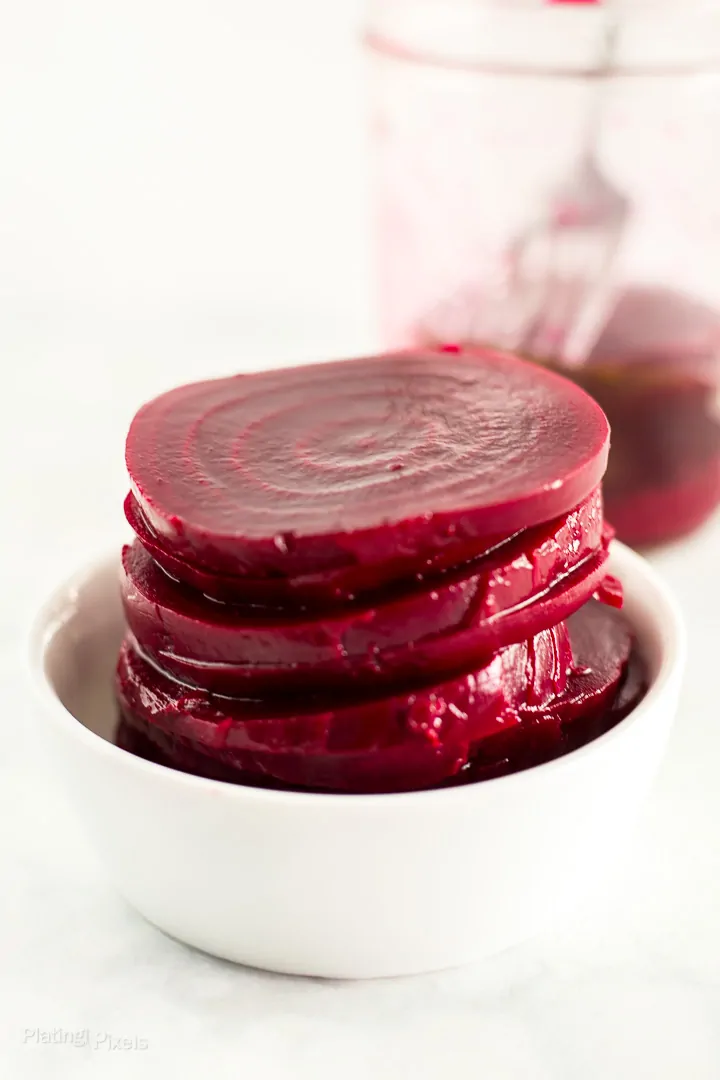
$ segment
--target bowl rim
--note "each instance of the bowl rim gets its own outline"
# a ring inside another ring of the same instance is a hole
[[[130,770],[156,776],[156,781],[235,800],[244,798],[264,805],[337,808],[374,807],[457,800],[466,801],[475,794],[530,783],[582,765],[589,758],[621,739],[655,707],[674,678],[681,676],[685,665],[686,636],[683,618],[676,600],[657,572],[646,559],[618,541],[612,541],[610,570],[622,578],[635,577],[651,597],[656,623],[662,628],[663,650],[658,670],[642,701],[622,720],[606,733],[566,755],[521,771],[475,783],[405,792],[369,793],[304,792],[254,787],[197,776],[143,759],[117,746],[85,726],[61,702],[46,670],[45,657],[51,641],[67,620],[56,615],[59,604],[114,561],[120,562],[119,548],[90,560],[61,582],[44,602],[32,621],[26,658],[34,695],[55,727],[93,752],[108,756]]]

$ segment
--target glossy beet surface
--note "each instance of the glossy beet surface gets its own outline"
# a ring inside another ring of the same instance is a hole
[[[502,650],[483,669],[423,690],[403,692],[358,704],[318,709],[308,697],[296,708],[272,706],[267,702],[217,697],[176,683],[141,658],[128,641],[123,647],[118,663],[117,692],[124,719],[165,748],[177,744],[183,753],[190,749],[238,771],[238,780],[246,773],[289,785],[344,791],[406,790],[431,786],[456,774],[468,760],[474,745],[491,735],[520,723],[520,708],[538,709],[550,704],[566,689],[571,653],[566,631],[562,625],[531,641]]]
[[[580,747],[605,733],[634,709],[647,691],[645,664],[637,652],[629,625],[620,612],[592,600],[568,620],[567,624],[573,656],[573,665],[565,688],[554,701],[536,707],[525,705],[520,712],[522,723],[515,728],[500,732],[479,744],[467,764],[453,782],[474,782],[515,772],[553,759]]]
[[[558,716],[570,731],[576,720],[603,717],[612,703],[625,675],[633,644],[632,631],[624,616],[620,612],[593,600],[569,618],[567,624],[571,642],[574,669],[565,690],[560,696],[557,706]]]
[[[259,578],[219,572],[177,555],[151,527],[131,491],[124,503],[125,517],[139,540],[158,565],[177,581],[188,585],[205,596],[222,602],[279,611],[326,610],[380,595],[384,587],[402,582],[417,582],[486,555],[509,541],[506,535],[482,537],[469,540],[457,540],[449,529],[444,546],[419,556],[397,553],[381,562],[351,563],[335,569],[308,574]]]
[[[533,647],[515,646],[496,658],[485,671],[420,695],[398,695],[378,703],[329,713],[250,719],[251,704],[234,702],[232,716],[224,707],[228,702],[187,691],[150,668],[126,644],[119,660],[118,679],[122,716],[116,740],[121,747],[165,765],[215,779],[261,785],[351,792],[414,789],[440,784],[473,782],[536,765],[576,748],[605,732],[631,711],[646,691],[642,659],[631,654],[632,638],[622,614],[592,602],[569,620],[572,661],[563,634],[542,634]],[[520,670],[529,664],[529,684]],[[471,688],[475,700],[469,708]]]
[[[303,576],[401,557],[411,559],[490,536],[508,535],[565,513],[589,495],[605,471],[609,432],[603,412],[577,388],[550,372],[536,370],[517,359],[487,350],[466,357],[440,353],[393,355],[248,375],[180,387],[148,403],[135,417],[128,436],[126,458],[134,495],[151,529],[175,556],[222,574],[255,578]]]
[[[127,440],[127,461],[132,488],[124,509],[138,539],[123,551],[121,589],[129,629],[116,672],[123,745],[147,743],[166,764],[222,779],[320,791],[361,792],[414,790],[514,771],[569,750],[569,729],[583,739],[609,711],[627,670],[631,638],[621,617],[602,605],[621,606],[622,585],[606,576],[609,539],[599,485],[608,453],[608,423],[596,404],[575,385],[545,370],[495,351],[407,353],[237,377],[181,387],[149,403],[136,415]],[[575,626],[572,652],[567,626]]]
[[[353,687],[353,693],[380,685],[395,685],[412,680],[421,685],[477,667],[479,661],[506,645],[525,640],[563,620],[593,595],[603,577],[607,550],[599,490],[568,516],[518,535],[483,558],[427,580],[385,590],[372,604],[357,602],[339,612],[317,616],[268,613],[262,610],[214,603],[168,578],[138,542],[123,551],[122,595],[129,626],[142,651],[177,679],[220,693],[240,695],[287,692],[295,687]]]

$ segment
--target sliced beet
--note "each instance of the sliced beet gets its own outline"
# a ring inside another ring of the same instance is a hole
[[[502,650],[484,669],[424,690],[316,712],[309,698],[304,709],[280,713],[266,702],[224,698],[178,684],[144,660],[127,640],[120,654],[116,690],[125,721],[159,745],[176,744],[182,757],[190,751],[209,757],[216,767],[236,769],[239,780],[250,774],[288,785],[342,791],[406,790],[431,786],[457,773],[466,762],[473,746],[493,732],[519,723],[519,707],[533,703],[535,708],[551,702],[565,688],[571,656],[565,628],[561,626],[539,635],[530,648],[525,643]]]
[[[175,556],[222,574],[260,578],[312,575],[358,564],[378,565],[388,559],[421,557],[492,535],[508,535],[568,512],[596,487],[605,471],[609,431],[603,412],[584,392],[559,376],[498,352],[479,350],[472,354],[422,353],[398,354],[247,375],[179,387],[144,406],[134,419],[127,439],[126,458],[135,497],[152,530]]]
[[[474,676],[477,714],[473,719],[477,739],[468,746],[469,729],[459,715],[450,712],[449,694],[458,694],[467,705],[469,684],[459,680],[424,695],[403,695],[378,703],[324,714],[242,721],[237,714],[258,708],[249,702],[235,703],[228,713],[227,702],[204,694],[189,694],[146,664],[125,644],[120,661],[118,679],[123,718],[116,741],[124,748],[165,765],[216,779],[267,786],[346,791],[408,790],[417,787],[475,782],[535,766],[586,744],[618,723],[639,703],[647,688],[646,670],[624,616],[593,601],[569,620],[575,669],[568,677],[565,668],[570,659],[567,640],[554,633],[539,635],[532,648],[514,647],[495,659],[491,668]],[[411,698],[421,709],[419,725],[408,724]],[[226,732],[232,729],[238,746],[229,747]],[[439,729],[434,726],[435,714],[441,713]],[[520,671],[524,664],[529,679],[526,683]],[[430,737],[437,730],[437,745]]]
[[[121,713],[114,735],[114,742],[118,747],[146,760],[183,772],[210,779],[256,786],[282,787],[282,785],[258,781],[250,774],[241,776],[236,769],[218,762],[158,728],[150,730],[147,724],[130,719]]]
[[[555,711],[562,723],[564,732],[573,743],[581,745],[602,732],[606,717],[612,708],[623,685],[634,644],[633,632],[625,616],[620,612],[597,601],[592,601],[569,618],[567,623],[573,655],[573,673]]]
[[[538,738],[543,738],[548,747],[551,743],[550,733],[554,731],[558,737],[557,745],[558,753],[563,753],[589,742],[607,729],[607,720],[624,683],[634,643],[633,633],[627,620],[621,612],[596,600],[592,600],[568,618],[567,625],[573,661],[566,688],[553,702],[537,706],[523,705],[519,711],[524,723],[543,727],[544,731]],[[527,755],[527,745],[521,751]]]
[[[123,551],[122,595],[128,624],[142,652],[179,680],[220,693],[240,695],[287,692],[298,686],[330,688],[361,684],[365,692],[378,685],[393,686],[413,680],[421,686],[472,668],[503,646],[525,640],[557,623],[587,600],[596,589],[607,556],[599,489],[572,513],[544,527],[527,531],[485,558],[408,590],[397,588],[383,595],[382,603],[371,606],[357,604],[331,616],[287,618],[215,603],[170,580],[138,542]]]
[[[130,720],[123,714],[116,735],[116,743],[123,749],[161,765],[209,779],[263,788],[321,793],[370,794],[425,789],[437,786],[455,774],[463,761],[462,753],[453,746],[440,747],[429,753],[424,746],[391,746],[380,755],[369,753],[338,755],[317,754],[309,758],[297,752],[273,754],[271,759],[262,754],[225,754],[218,758],[197,749],[186,740],[156,727]]]
[[[608,730],[635,709],[648,691],[649,681],[647,665],[635,641],[628,662],[627,669],[612,705],[611,709],[607,715],[603,730]]]
[[[563,755],[586,744],[607,731],[627,715],[642,699],[647,687],[644,665],[636,650],[632,631],[625,617],[618,610],[596,601],[591,601],[566,620],[574,662],[565,689],[554,701],[536,706],[527,703],[519,708],[520,724],[488,738],[477,746],[456,782],[473,782],[522,770]]]
[[[205,596],[223,603],[237,604],[276,611],[327,610],[380,594],[386,586],[401,583],[419,582],[488,554],[509,541],[508,536],[486,537],[456,543],[424,556],[397,556],[379,563],[353,564],[334,570],[296,576],[256,578],[212,571],[175,554],[153,530],[131,491],[124,503],[125,517],[143,546],[158,564],[174,579],[193,588]]]

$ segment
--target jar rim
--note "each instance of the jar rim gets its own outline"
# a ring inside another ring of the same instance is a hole
[[[643,8],[628,14],[606,5],[553,4],[534,7],[501,7],[472,0],[376,0],[370,6],[364,34],[365,46],[371,51],[397,61],[461,71],[502,75],[601,78],[700,74],[720,70],[720,4],[681,11],[675,6],[653,11]],[[613,55],[608,63],[607,40],[611,28],[614,35]]]

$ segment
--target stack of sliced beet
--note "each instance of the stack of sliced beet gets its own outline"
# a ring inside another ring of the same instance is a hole
[[[179,387],[140,409],[126,443],[132,488],[125,510],[138,539],[122,553],[122,595],[129,628],[117,669],[122,720],[118,740],[125,748],[185,771],[245,783],[349,792],[408,790],[499,775],[559,755],[606,729],[642,694],[642,679],[630,670],[632,637],[619,611],[621,589],[605,574],[609,533],[603,522],[600,482],[608,459],[608,426],[602,411],[582,390],[552,373],[489,350],[465,356],[442,353],[391,355],[224,379]]]

